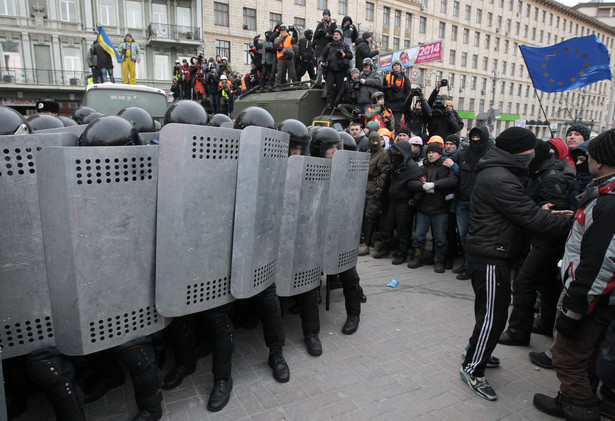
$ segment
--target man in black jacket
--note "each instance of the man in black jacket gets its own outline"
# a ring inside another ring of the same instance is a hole
[[[545,205],[544,209],[535,204],[526,194],[521,179],[526,176],[536,143],[536,136],[526,128],[512,127],[503,131],[496,140],[496,144],[475,167],[478,173],[472,194],[470,207],[469,230],[466,241],[466,255],[469,261],[473,288],[475,293],[475,317],[476,321],[465,358],[460,370],[461,377],[475,393],[487,400],[497,400],[497,395],[484,376],[484,371],[506,323],[510,298],[511,268],[515,261],[520,258],[525,250],[525,230],[538,234],[551,235],[565,235],[569,227],[569,211],[549,211],[550,206]]]
[[[439,96],[439,91],[442,85],[442,81],[438,81],[437,86],[432,92],[428,100],[428,103],[431,108],[431,114],[428,125],[429,136],[440,135],[444,140],[448,135],[457,133],[464,128],[464,123],[454,109],[452,101],[445,101]]]
[[[334,30],[333,39],[324,49],[321,56],[317,60],[320,67],[327,66],[327,106],[333,107],[338,93],[342,87],[346,73],[349,69],[349,60],[353,58],[353,53],[348,45],[342,41],[343,32],[338,28]]]
[[[427,135],[427,124],[431,115],[431,109],[420,88],[414,88],[410,90],[410,94],[405,99],[403,107],[403,112],[405,123],[405,127],[408,127],[414,135]],[[415,97],[417,101],[413,101]]]
[[[300,39],[299,44],[299,64],[297,72],[297,77],[299,81],[307,71],[310,80],[314,81],[316,79],[314,50],[313,33],[312,29],[306,29],[304,33],[304,38]]]
[[[396,134],[401,127],[401,122],[404,110],[405,101],[410,93],[410,80],[405,75],[402,70],[402,62],[398,59],[394,59],[392,65],[392,71],[385,76],[383,84],[383,90],[385,97],[385,103],[388,108],[390,108],[394,116],[394,127]]]
[[[355,41],[356,53],[356,64],[359,69],[362,64],[364,59],[369,58],[374,59],[378,54],[380,50],[379,47],[374,50],[370,50],[369,44],[372,39],[372,34],[369,32],[364,32],[361,38],[357,38]]]
[[[317,60],[321,56],[323,51],[327,45],[333,38],[333,33],[337,27],[336,22],[331,20],[331,14],[329,9],[324,9],[322,15],[322,20],[318,23],[314,32],[314,56]],[[317,84],[321,84],[323,77],[326,79],[326,69],[319,67],[317,69]]]

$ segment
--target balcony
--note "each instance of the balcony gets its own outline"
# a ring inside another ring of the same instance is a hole
[[[156,23],[152,23],[148,26],[147,31],[148,43],[157,41],[160,42],[171,42],[175,43],[180,42],[185,42],[189,44],[200,44],[201,38],[200,27],[194,27]]]
[[[41,69],[35,69],[23,68],[25,69],[10,68],[6,69],[2,68],[0,71],[0,85],[12,84],[23,85],[46,85],[65,86],[78,87],[87,85],[86,78],[88,73],[81,71],[53,70]]]

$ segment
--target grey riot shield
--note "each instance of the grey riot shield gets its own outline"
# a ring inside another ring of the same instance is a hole
[[[369,153],[343,150],[335,152],[332,159],[331,180],[329,195],[326,229],[324,264],[324,274],[337,274],[356,266],[359,246],[369,164]]]
[[[277,258],[279,242],[280,222],[282,211],[283,189],[287,166],[289,137],[287,133],[261,127],[249,126],[241,132],[235,208],[235,218],[233,238],[231,292],[236,298],[249,298],[259,293],[274,282],[277,269]]]
[[[160,132],[141,132],[143,133],[139,133],[139,138],[140,137],[144,145],[149,145],[154,144],[158,142],[160,138]]]
[[[76,135],[66,133],[60,134],[38,134],[11,136],[0,136],[1,153],[0,170],[0,305],[0,346],[2,357],[7,358],[27,354],[40,348],[53,346],[55,342],[44,252],[37,183],[36,164],[40,149],[47,146],[75,146],[78,139]]]
[[[120,147],[94,147],[48,148],[41,151],[37,164],[43,235],[57,348],[66,355],[80,355],[107,349],[155,332],[163,328],[169,321],[160,315],[154,305],[154,280],[157,184],[158,174],[158,148],[143,146],[124,146]]]
[[[207,310],[233,301],[230,291],[232,241],[240,130],[181,124],[167,124],[160,133],[156,275],[156,301],[158,310],[166,316],[179,316]]]
[[[293,296],[311,290],[320,285],[323,259],[325,227],[329,185],[331,173],[331,160],[305,156],[290,156],[288,162],[284,191],[283,212],[281,222],[280,243],[278,255],[278,269],[276,279],[277,295],[282,296]]]
[[[0,421],[7,421],[8,419],[6,402],[4,384],[2,364],[1,362],[2,358],[2,351],[0,348]]]
[[[49,133],[72,133],[78,135],[76,136],[80,136],[84,131],[87,127],[87,125],[77,125],[75,126],[71,126],[55,128],[42,130],[37,131],[36,133],[46,134]]]

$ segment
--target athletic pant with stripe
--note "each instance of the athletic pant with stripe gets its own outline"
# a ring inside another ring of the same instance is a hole
[[[475,295],[475,324],[463,366],[468,373],[475,377],[483,377],[487,362],[497,344],[498,340],[506,325],[508,314],[508,309],[511,299],[511,287],[510,266],[476,263],[470,262],[470,274]]]

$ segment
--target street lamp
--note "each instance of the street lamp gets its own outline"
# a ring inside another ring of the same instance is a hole
[[[489,113],[488,119],[488,123],[491,127],[492,122],[495,123],[495,99],[497,86],[496,85],[498,80],[500,79],[498,70],[494,68],[490,76],[493,82],[492,96]]]

